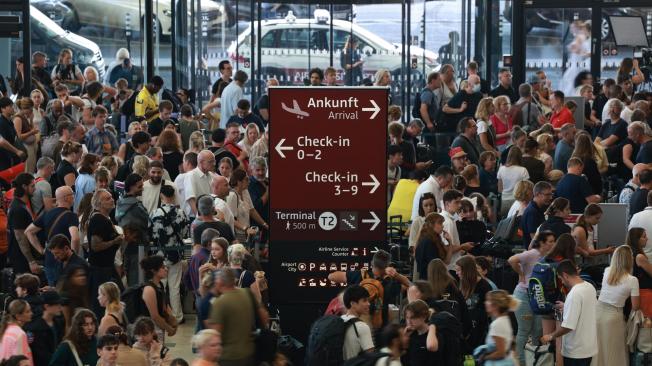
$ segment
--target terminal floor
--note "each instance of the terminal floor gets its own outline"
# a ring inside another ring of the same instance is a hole
[[[185,323],[180,325],[176,334],[172,337],[166,337],[165,345],[170,349],[170,360],[177,358],[182,358],[190,364],[194,357],[195,357],[192,351],[191,340],[195,330],[196,318],[194,314],[185,314]]]

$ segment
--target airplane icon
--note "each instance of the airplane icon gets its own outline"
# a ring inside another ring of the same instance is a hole
[[[298,103],[294,98],[293,100],[293,108],[287,107],[285,103],[282,103],[282,109],[292,114],[295,114],[299,119],[303,119],[303,117],[309,117],[309,113],[302,111]]]

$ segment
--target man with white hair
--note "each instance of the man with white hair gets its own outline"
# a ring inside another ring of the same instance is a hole
[[[220,175],[215,175],[211,183],[211,192],[212,194],[214,207],[217,212],[217,218],[229,225],[232,231],[234,231],[234,215],[225,201],[227,196],[229,195],[230,189],[228,180],[224,177]]]
[[[624,187],[621,191],[619,198],[619,203],[623,203],[629,205],[630,200],[633,193],[638,189],[640,185],[639,174],[642,171],[647,168],[646,164],[636,164],[632,170],[632,178]]]
[[[184,197],[192,211],[191,216],[195,218],[198,214],[197,207],[197,198],[203,195],[207,195],[211,193],[211,181],[214,174],[213,172],[215,168],[215,155],[209,150],[203,150],[198,154],[197,161],[197,167],[188,173],[184,180]]]
[[[647,164],[652,163],[652,137],[649,126],[644,123],[639,121],[636,121],[629,124],[627,131],[628,136],[635,144],[640,146],[638,154],[632,159],[637,163]]]
[[[127,81],[129,89],[136,90],[143,82],[143,76],[141,70],[131,63],[129,51],[125,48],[119,48],[116,53],[116,59],[110,64],[104,80],[104,84],[114,85],[117,80],[123,78]]]

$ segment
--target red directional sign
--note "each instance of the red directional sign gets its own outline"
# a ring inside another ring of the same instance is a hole
[[[291,292],[271,295],[282,302],[316,302],[329,299],[336,286],[325,279],[330,271],[355,269],[367,265],[372,251],[384,244],[386,236],[386,196],[387,169],[386,162],[388,88],[312,87],[274,87],[269,89],[271,123],[269,147],[270,155],[270,219],[271,223],[270,244],[273,278],[282,281],[282,286]]]

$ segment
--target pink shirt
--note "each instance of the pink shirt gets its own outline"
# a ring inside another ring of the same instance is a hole
[[[29,358],[30,364],[33,364],[33,359],[31,350],[29,347],[26,333],[17,325],[9,323],[0,342],[0,360],[4,360],[16,355],[24,355]]]

